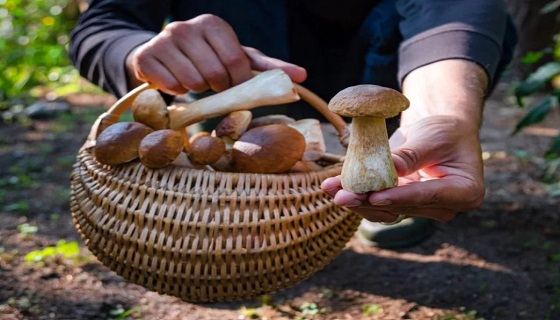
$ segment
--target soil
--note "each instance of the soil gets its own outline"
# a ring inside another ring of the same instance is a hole
[[[482,133],[487,189],[486,200],[479,209],[458,215],[452,222],[438,224],[436,233],[423,243],[408,249],[390,250],[362,246],[354,238],[334,261],[308,279],[293,287],[252,300],[214,304],[191,304],[169,296],[163,296],[127,282],[104,266],[86,249],[74,228],[68,208],[69,174],[77,152],[84,140],[93,121],[113,100],[107,97],[73,96],[71,112],[49,120],[38,120],[25,124],[0,124],[0,319],[222,319],[423,319],[451,320],[456,319],[550,319],[560,319],[560,201],[549,194],[543,181],[542,154],[558,130],[559,117],[553,118],[514,137],[509,134],[514,125],[527,111],[510,105],[504,90],[499,89],[488,101]],[[48,256],[36,263],[24,260],[27,253],[56,245],[60,239],[68,242],[77,241],[81,247],[79,257]]]

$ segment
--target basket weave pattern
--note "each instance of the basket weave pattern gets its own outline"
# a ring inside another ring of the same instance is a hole
[[[340,173],[341,165],[334,165],[322,171],[296,174],[268,175],[214,172],[176,167],[154,170],[147,169],[139,163],[117,168],[103,166],[94,159],[90,148],[80,153],[71,178],[71,211],[78,230],[90,250],[101,262],[126,279],[154,291],[176,296],[188,301],[206,302],[245,299],[295,284],[325,266],[339,253],[356,230],[361,218],[350,210],[335,206],[332,201],[319,187],[322,180]]]
[[[321,170],[304,173],[258,174],[223,172],[187,168],[172,165],[163,169],[149,169],[137,161],[114,167],[102,165],[93,156],[92,147],[100,130],[117,121],[136,95],[150,86],[146,83],[122,98],[106,113],[99,117],[84,145],[80,150],[71,175],[70,207],[75,226],[90,251],[105,265],[127,280],[157,292],[172,295],[191,302],[211,302],[247,299],[296,284],[322,268],[338,254],[353,235],[361,220],[358,215],[346,208],[335,206],[333,201],[319,186],[324,179],[341,174],[341,159],[325,160],[331,164]],[[302,98],[322,113],[338,131],[341,137],[345,136],[345,121],[329,111],[324,101],[305,88],[295,85]]]

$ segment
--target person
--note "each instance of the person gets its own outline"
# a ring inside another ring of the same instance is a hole
[[[336,204],[350,208],[366,218],[360,229],[365,233],[378,222],[390,224],[404,217],[415,217],[411,221],[423,221],[420,227],[427,231],[426,221],[450,221],[457,213],[474,209],[483,202],[485,190],[479,133],[484,101],[512,56],[516,40],[515,29],[502,0],[443,1],[427,0],[270,0],[207,1],[94,0],[80,18],[71,35],[70,56],[82,75],[119,98],[142,82],[150,81],[164,93],[173,96],[188,92],[221,91],[251,78],[251,70],[283,69],[294,82],[301,83],[327,101],[340,90],[363,82],[399,89],[412,103],[398,118],[390,120],[388,126],[395,129],[390,138],[393,159],[399,176],[398,187],[366,194],[354,194],[341,188],[340,177],[326,179],[322,184],[323,190],[333,197]],[[298,107],[281,110],[293,117],[321,117],[309,108]],[[402,239],[385,247],[402,245]],[[374,242],[375,232],[365,237]]]

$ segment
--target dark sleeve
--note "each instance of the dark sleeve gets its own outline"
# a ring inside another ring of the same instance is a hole
[[[109,92],[119,97],[128,92],[125,65],[126,56],[136,47],[150,40],[160,31],[169,11],[172,1],[118,0],[94,0],[87,11],[83,13],[71,34],[70,53],[71,60],[82,76]]]
[[[404,39],[400,47],[399,56],[399,72],[398,76],[401,84],[408,73],[419,67],[441,60],[458,58],[472,61],[480,65],[487,72],[491,85],[495,82],[502,67],[511,57],[515,44],[515,30],[509,20],[505,3],[499,0],[397,0],[397,9],[401,17],[400,30]]]

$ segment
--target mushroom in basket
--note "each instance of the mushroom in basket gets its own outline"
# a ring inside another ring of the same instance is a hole
[[[277,173],[284,172],[293,167],[295,163],[301,159],[304,153],[306,146],[305,137],[295,129],[281,124],[273,124],[271,125],[260,126],[249,130],[244,134],[233,144],[232,153],[232,162],[235,170],[239,172],[256,173]]]
[[[154,131],[153,129],[139,122],[120,122],[112,125],[103,130],[97,138],[94,148],[94,154],[97,161],[103,164],[114,166],[129,162],[138,158],[138,148],[143,138]]]

